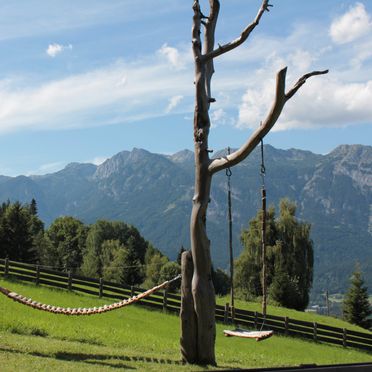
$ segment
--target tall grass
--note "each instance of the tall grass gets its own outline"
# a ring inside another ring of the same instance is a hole
[[[31,370],[107,370],[120,367],[124,368],[150,371],[181,370],[199,370],[194,366],[184,366],[180,364],[179,339],[179,321],[177,316],[149,310],[137,305],[132,305],[106,314],[87,317],[70,317],[42,312],[21,305],[1,296],[0,301],[0,371]],[[219,368],[237,368],[283,366],[289,366],[312,363],[321,364],[351,363],[372,361],[372,355],[364,352],[279,336],[275,336],[262,342],[235,338],[227,338],[223,336],[224,325],[217,324],[216,355]],[[101,305],[110,301],[48,288],[0,280],[0,284],[35,300],[55,305],[74,307],[85,307]]]

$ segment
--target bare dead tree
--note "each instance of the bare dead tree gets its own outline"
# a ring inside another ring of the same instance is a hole
[[[192,46],[195,68],[195,101],[194,124],[195,168],[195,190],[190,225],[191,247],[192,259],[186,251],[182,260],[182,291],[181,328],[181,349],[183,360],[189,363],[206,364],[216,365],[215,352],[215,294],[211,276],[211,267],[210,244],[206,230],[206,216],[208,204],[210,200],[211,181],[214,174],[222,170],[240,163],[250,154],[260,141],[273,127],[280,115],[286,103],[311,76],[324,74],[329,71],[314,71],[302,76],[290,90],[286,93],[285,84],[287,68],[282,69],[277,73],[275,99],[270,111],[261,124],[246,142],[236,151],[225,157],[210,159],[209,155],[208,140],[210,125],[209,109],[211,103],[215,101],[211,94],[211,82],[214,71],[214,59],[236,48],[247,40],[251,33],[259,23],[263,15],[271,6],[268,0],[263,0],[258,12],[253,22],[246,27],[238,38],[224,45],[219,45],[215,49],[215,33],[220,6],[219,0],[209,0],[209,15],[204,17],[198,0],[193,0]]]

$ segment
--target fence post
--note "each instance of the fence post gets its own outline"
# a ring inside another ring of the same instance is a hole
[[[224,309],[224,323],[227,324],[228,322],[229,307],[229,303],[226,303]]]
[[[317,341],[317,324],[315,321],[313,324],[313,335],[314,341]]]
[[[254,313],[255,317],[254,324],[255,329],[257,329],[258,325],[258,314],[256,310]]]
[[[235,324],[235,307],[233,306],[230,307],[231,317],[231,323],[234,324]]]
[[[71,291],[72,289],[72,274],[70,269],[68,272],[68,290]]]
[[[103,278],[99,278],[99,296],[100,298],[103,297]]]
[[[9,273],[9,259],[7,256],[5,259],[4,275],[4,277],[7,277]]]
[[[167,298],[168,290],[166,287],[163,292],[163,311],[166,312],[167,308]]]
[[[347,345],[347,331],[344,327],[343,329],[343,347],[346,347]]]
[[[135,293],[134,287],[132,284],[131,289],[131,295],[129,296],[134,297]]]
[[[286,335],[288,335],[289,329],[289,319],[290,318],[286,317],[284,318],[285,334]]]
[[[35,284],[38,285],[39,285],[40,277],[40,266],[38,265],[36,265],[36,271]]]

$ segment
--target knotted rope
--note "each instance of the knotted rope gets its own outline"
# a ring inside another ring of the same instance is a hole
[[[137,302],[161,289],[167,287],[171,283],[179,279],[180,279],[181,275],[178,276],[161,284],[150,289],[144,292],[127,299],[108,305],[104,305],[99,307],[87,308],[67,308],[49,305],[38,302],[2,287],[0,287],[0,292],[9,298],[24,305],[31,307],[35,309],[44,311],[56,314],[71,315],[89,315],[100,314],[117,309],[124,307],[133,303]]]

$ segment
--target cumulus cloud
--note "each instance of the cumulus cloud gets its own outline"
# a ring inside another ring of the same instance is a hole
[[[372,66],[371,62],[372,56],[371,19],[362,4],[358,3],[338,19],[334,20],[330,28],[326,26],[309,29],[302,27],[301,38],[298,38],[298,30],[285,38],[279,38],[275,41],[271,40],[271,52],[267,56],[252,73],[250,80],[243,92],[239,107],[239,116],[236,125],[241,128],[257,128],[260,122],[265,119],[273,103],[275,91],[275,74],[281,67],[288,66],[287,81],[287,90],[291,87],[298,78],[309,71],[330,68],[329,74],[324,76],[312,77],[286,105],[276,125],[273,130],[304,129],[327,127],[343,127],[360,124],[372,124],[372,105],[367,102],[372,102]],[[343,47],[333,46],[323,37],[325,29],[332,30],[331,39],[339,44],[354,41],[354,43]]]
[[[365,6],[361,3],[357,3],[349,9],[349,11],[333,21],[330,28],[330,35],[333,41],[338,44],[343,44],[348,43],[357,39],[371,32],[372,30],[372,24],[371,19],[365,8]]]
[[[327,127],[341,127],[353,124],[363,124],[372,122],[372,107],[369,103],[372,99],[372,80],[361,83],[345,83],[336,79],[332,79],[328,77],[310,79],[301,89],[286,105],[281,116],[273,130],[301,129]],[[260,88],[260,90],[248,89],[243,97],[239,113],[239,126],[255,129],[266,116],[273,101],[274,96],[275,82],[273,80],[265,82]]]
[[[176,48],[169,46],[165,43],[158,51],[160,55],[164,56],[173,68],[178,69],[183,69],[185,66],[185,62],[179,50]]]
[[[212,127],[217,127],[223,125],[234,125],[235,121],[233,117],[227,113],[224,109],[220,108],[217,109],[212,111],[210,116],[211,122]]]
[[[69,49],[71,50],[72,49],[72,45],[70,44],[65,46],[57,43],[52,43],[54,44],[49,44],[49,45],[46,51],[46,54],[51,57],[54,58],[59,54],[63,52],[64,50]]]
[[[169,103],[165,111],[167,113],[171,112],[173,109],[177,107],[184,97],[181,95],[177,95],[175,96],[174,96],[169,99]]]

